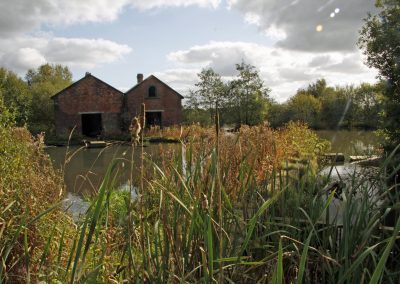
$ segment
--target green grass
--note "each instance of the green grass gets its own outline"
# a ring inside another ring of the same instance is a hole
[[[312,149],[322,143],[295,126],[290,133],[279,133],[280,142],[273,140],[272,132],[262,128],[246,129],[233,140],[218,139],[205,137],[185,143],[177,151],[164,153],[154,162],[142,154],[143,164],[131,166],[141,168],[140,178],[135,185],[139,188],[139,197],[135,199],[116,190],[116,178],[123,169],[121,159],[116,159],[109,167],[103,181],[86,214],[77,224],[58,225],[56,220],[46,219],[49,224],[47,231],[41,231],[43,245],[32,254],[32,235],[28,233],[29,224],[43,220],[57,207],[51,207],[36,217],[26,214],[9,238],[15,243],[21,243],[22,259],[9,260],[9,247],[2,247],[1,282],[16,280],[12,267],[14,262],[23,278],[19,282],[52,281],[62,283],[144,283],[319,283],[357,283],[361,281],[375,283],[398,283],[400,279],[400,266],[395,254],[399,252],[400,221],[390,230],[383,229],[382,224],[386,216],[400,207],[398,189],[387,181],[386,168],[390,161],[385,162],[374,176],[368,176],[355,174],[346,180],[341,196],[341,209],[344,215],[341,219],[330,216],[329,207],[333,205],[335,192],[322,191],[329,182],[329,178],[315,175],[316,157],[312,155]],[[303,160],[308,155],[309,161],[301,170],[280,168],[288,155]],[[293,136],[306,141],[297,148],[289,139]],[[369,196],[376,187],[375,200]],[[267,162],[273,165],[273,169],[267,168]],[[289,153],[282,152],[282,144]]]

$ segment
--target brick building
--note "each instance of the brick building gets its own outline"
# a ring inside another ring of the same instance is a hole
[[[141,104],[144,103],[146,108],[146,125],[150,126],[154,125],[165,126],[173,125],[181,123],[183,118],[182,113],[182,106],[181,101],[183,97],[169,86],[154,76],[152,75],[143,80],[143,74],[137,74],[137,84],[125,93],[126,113],[129,114],[129,122],[134,116],[138,116],[140,113]]]
[[[181,123],[183,118],[181,101],[183,97],[170,87],[154,76],[152,75],[144,80],[142,74],[137,74],[137,84],[127,92],[125,94],[87,72],[84,77],[58,93],[52,97],[54,103],[56,134],[61,137],[67,137],[74,127],[77,134],[81,134],[85,136],[94,137],[102,136],[107,137],[121,135],[126,131],[132,118],[139,115],[141,104],[145,102],[146,110],[146,126],[156,125],[163,126],[168,126]]]

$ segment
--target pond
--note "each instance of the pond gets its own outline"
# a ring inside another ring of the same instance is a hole
[[[131,161],[133,157],[134,174],[139,172],[141,148],[135,146],[132,157],[132,147],[127,145],[119,145],[115,144],[104,148],[88,148],[75,146],[71,147],[51,147],[46,150],[50,157],[55,167],[59,169],[63,169],[65,182],[68,192],[81,195],[84,194],[90,194],[94,192],[98,189],[105,174],[114,159],[119,160],[117,185],[122,189],[129,188],[131,177]],[[160,151],[170,149],[174,147],[178,149],[177,145],[169,144],[151,144],[143,148],[146,158],[155,158],[159,155]]]
[[[351,155],[371,155],[375,154],[378,150],[381,138],[376,135],[373,131],[353,130],[341,130],[337,131],[331,130],[320,130],[316,132],[319,137],[327,140],[331,142],[331,148],[330,152],[337,153],[343,153],[347,157]]]
[[[139,166],[141,162],[141,147],[134,147],[132,152],[132,146],[115,144],[104,148],[88,148],[75,146],[69,147],[50,147],[46,149],[55,167],[59,169],[63,169],[65,183],[67,192],[63,201],[63,208],[69,212],[75,220],[79,220],[89,207],[89,202],[85,201],[83,196],[90,196],[97,192],[106,173],[113,160],[118,159],[117,176],[117,189],[121,191],[129,191],[131,187],[131,182],[135,177],[130,174],[139,175]],[[143,146],[144,155],[146,158],[155,159],[159,156],[161,151],[170,150],[179,150],[179,146],[172,144],[164,144],[154,145]],[[136,191],[132,190],[132,196],[136,197]],[[130,170],[133,159],[133,171]]]
[[[46,150],[52,160],[55,167],[64,170],[64,178],[66,185],[67,193],[65,201],[65,207],[68,207],[74,218],[79,218],[79,214],[83,214],[89,205],[82,200],[82,195],[90,195],[96,192],[99,187],[108,167],[114,159],[119,159],[118,176],[117,183],[119,190],[129,190],[132,178],[130,169],[132,157],[135,165],[133,173],[139,174],[140,157],[141,147],[135,147],[132,155],[132,146],[120,145],[115,144],[104,148],[98,148],[90,149],[75,146],[71,147],[51,147]],[[332,145],[331,152],[341,152],[348,156],[349,155],[371,154],[376,150],[380,140],[373,132],[361,131],[326,131],[316,131],[320,137],[331,141]],[[161,151],[170,150],[174,150],[179,151],[180,146],[176,144],[151,144],[143,148],[146,156],[155,159],[158,157]],[[346,165],[336,168],[341,173],[347,169]]]
[[[67,187],[67,191],[78,194],[89,193],[94,191],[98,188],[105,173],[112,160],[116,158],[121,159],[121,165],[126,166],[121,168],[118,181],[121,187],[128,184],[130,179],[130,163],[132,152],[132,147],[125,145],[113,145],[108,147],[99,149],[100,148],[89,149],[75,146],[68,149],[65,147],[57,147],[47,148],[47,152],[52,160],[55,167],[64,169],[65,181]],[[332,145],[331,152],[340,152],[345,154],[346,156],[351,155],[373,154],[376,150],[379,144],[380,139],[372,131],[347,131],[343,130],[337,131],[330,131],[325,130],[316,132],[320,137],[331,141]],[[144,148],[145,154],[154,158],[162,151],[173,148],[178,150],[180,145],[172,144],[151,144]],[[133,155],[134,165],[140,165],[140,147],[135,147]]]

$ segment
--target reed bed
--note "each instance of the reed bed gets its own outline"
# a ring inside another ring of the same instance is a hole
[[[180,147],[164,151],[158,158],[150,159],[143,152],[141,165],[132,165],[130,169],[140,168],[140,174],[131,189],[138,189],[138,197],[133,199],[131,194],[118,191],[117,176],[125,168],[126,158],[116,159],[109,167],[106,175],[86,214],[78,223],[62,229],[53,221],[54,229],[42,232],[45,237],[42,252],[43,260],[39,267],[31,261],[25,262],[24,280],[67,283],[317,283],[398,283],[400,279],[399,246],[400,218],[391,226],[383,226],[385,217],[399,209],[399,196],[397,186],[387,182],[391,177],[385,171],[393,156],[389,156],[374,175],[355,174],[339,181],[340,187],[332,188],[329,176],[318,176],[318,156],[330,147],[304,125],[293,123],[282,129],[274,130],[264,126],[244,127],[235,135],[221,133],[215,129],[191,128],[179,130]],[[30,257],[30,236],[17,229],[12,235],[24,246],[21,252],[25,258]],[[3,260],[2,281],[15,280],[9,272],[7,264]],[[335,214],[334,206],[340,208],[341,216]],[[46,254],[57,255],[47,261]],[[45,214],[35,217],[40,220]],[[55,231],[61,232],[57,238]]]

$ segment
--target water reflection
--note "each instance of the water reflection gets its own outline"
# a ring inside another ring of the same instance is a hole
[[[317,132],[318,136],[331,142],[331,152],[340,153],[344,153],[346,157],[353,155],[371,155],[376,154],[379,150],[379,145],[381,140],[375,133],[371,131],[343,130],[338,131],[328,130],[321,130]]]
[[[72,217],[75,221],[79,220],[82,216],[84,216],[89,207],[89,202],[85,201],[84,201],[82,197],[72,193],[68,192],[62,203],[62,208],[66,211],[70,213]]]
[[[65,181],[68,191],[81,195],[84,193],[91,193],[96,192],[107,170],[113,159],[120,159],[117,182],[120,187],[129,188],[131,175],[130,170],[130,162],[132,154],[132,147],[124,145],[115,145],[101,149],[90,149],[79,147],[70,147],[66,156],[67,148],[63,147],[48,148],[47,150],[56,168],[64,168]],[[380,140],[373,132],[363,131],[331,131],[323,130],[316,133],[321,137],[332,142],[332,152],[339,152],[343,153],[347,156],[352,155],[374,154],[378,147]],[[166,144],[160,144],[158,145],[150,145],[144,148],[146,155],[155,158],[159,155],[160,151],[170,149],[180,149],[180,145]],[[133,159],[134,165],[138,166],[140,163],[140,148],[134,148]],[[139,172],[136,166],[132,174],[134,175]]]
[[[140,165],[140,155],[141,149],[137,147],[133,149],[133,156],[132,155],[132,147],[124,145],[115,145],[100,149],[90,149],[79,147],[71,147],[68,149],[65,147],[58,147],[46,149],[52,161],[55,167],[60,168],[64,170],[64,178],[68,192],[74,193],[79,195],[95,193],[100,185],[108,168],[115,159],[119,161],[116,172],[116,178],[117,186],[122,190],[129,190],[131,183],[131,158],[133,157],[133,164],[132,178],[134,179],[139,172],[138,166]],[[160,151],[178,146],[169,144],[151,145],[144,147],[145,155],[151,159],[158,157]]]
[[[382,201],[379,194],[380,188],[376,180],[370,177],[376,176],[378,169],[370,167],[366,168],[356,164],[345,164],[343,165],[336,165],[325,167],[319,174],[322,176],[330,176],[330,181],[326,188],[330,188],[334,183],[339,182],[342,188],[336,192],[339,194],[334,196],[328,207],[330,222],[339,225],[343,225],[343,218],[349,205],[346,202],[344,196],[349,195],[348,191],[353,190],[353,198],[351,202],[357,205],[353,208],[360,210],[362,204],[366,199],[370,199],[371,205],[374,201],[378,206]],[[354,217],[350,220],[354,221],[357,215],[354,211]],[[326,199],[330,192],[327,192]],[[324,220],[326,216],[322,219]]]

